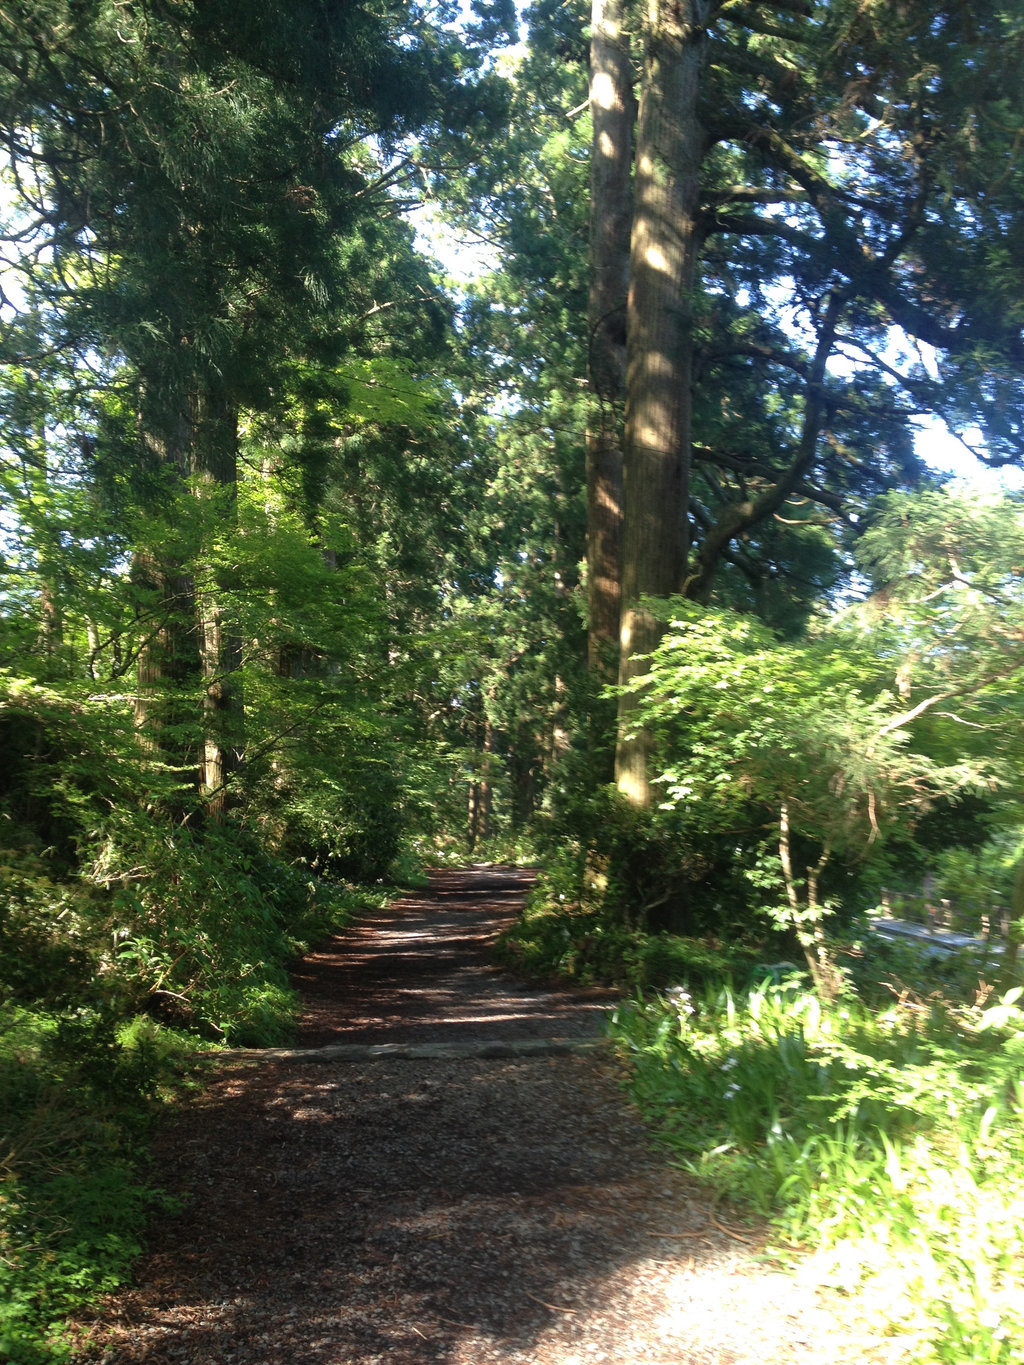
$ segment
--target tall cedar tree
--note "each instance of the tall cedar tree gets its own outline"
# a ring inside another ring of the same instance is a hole
[[[1006,225],[977,189],[998,182],[1002,203],[1013,203],[1014,177],[1000,183],[1012,145],[1013,115],[982,91],[999,120],[970,121],[971,86],[958,75],[963,50],[946,53],[931,91],[932,54],[955,36],[954,20],[939,15],[922,40],[928,52],[901,50],[901,34],[922,23],[922,8],[900,12],[831,4],[808,14],[802,5],[780,6],[771,14],[733,5],[712,9],[692,75],[695,199],[684,258],[694,275],[683,342],[641,343],[633,292],[633,375],[664,383],[659,418],[671,416],[660,487],[640,484],[633,523],[630,576],[641,593],[676,591],[758,614],[789,637],[834,587],[873,498],[888,489],[912,487],[924,472],[914,450],[914,421],[934,411],[961,427],[983,407],[981,352],[970,362],[966,327],[960,351],[915,354],[912,323],[933,319],[932,341],[948,339],[954,297],[977,313],[967,279],[1009,269],[1006,243],[985,253],[962,210],[967,196],[993,244],[1008,235]],[[627,228],[636,218],[667,237],[651,254],[677,252],[687,216],[674,207],[661,217],[651,196],[676,193],[672,172],[651,173],[646,210],[634,185],[635,107],[629,37],[639,55],[643,24],[608,3],[592,9],[588,122],[586,17],[581,6],[541,2],[529,11],[530,47],[509,71],[511,117],[507,137],[493,142],[488,156],[442,186],[457,221],[496,245],[502,264],[475,289],[466,334],[479,367],[463,391],[496,395],[486,423],[491,453],[514,431],[499,522],[512,538],[501,562],[508,583],[541,543],[560,544],[546,562],[546,584],[574,584],[562,568],[587,555],[589,655],[599,685],[618,671],[599,662],[618,649],[619,566],[615,549],[626,342]],[[534,498],[553,456],[587,494],[587,546],[555,498],[546,517]],[[915,129],[940,91],[951,131],[925,164]],[[539,580],[518,605],[508,600],[503,618],[508,657],[521,660],[521,641],[508,624],[537,616]],[[669,276],[652,268],[645,285],[668,316],[650,315],[652,328],[677,329],[687,313],[670,306]],[[601,718],[573,671],[569,690],[582,717]],[[589,239],[582,175],[590,169],[589,300],[580,252]],[[552,698],[566,660],[545,646]],[[667,58],[659,49],[649,61],[648,85],[662,79]],[[922,186],[931,197],[927,232],[919,226]],[[670,99],[665,117],[677,124],[683,106]],[[646,764],[640,764],[639,799],[647,800]],[[588,375],[591,403],[580,402],[583,374]],[[979,155],[964,156],[966,128]],[[690,384],[678,383],[682,363],[690,366]],[[996,49],[977,38],[991,66]],[[870,99],[862,76],[873,71]]]
[[[784,0],[758,7],[715,0],[650,0],[643,19],[644,57],[637,131],[628,313],[620,682],[616,784],[640,808],[651,804],[649,736],[635,720],[635,681],[660,632],[643,599],[674,594],[707,601],[718,571],[729,562],[756,578],[743,542],[774,521],[808,519],[807,507],[841,512],[852,481],[884,483],[911,472],[910,431],[914,418],[933,411],[982,424],[993,460],[1016,459],[1021,450],[1021,326],[1018,311],[967,269],[1001,270],[1023,223],[1014,137],[1024,122],[1018,84],[1002,85],[1022,33],[1003,7]],[[894,339],[917,356],[893,360]]]

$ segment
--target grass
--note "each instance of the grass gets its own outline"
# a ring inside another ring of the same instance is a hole
[[[620,1008],[613,1023],[613,1038],[629,1064],[633,1093],[679,1161],[737,1204],[772,1220],[779,1252],[810,1251],[822,1283],[842,1291],[867,1294],[913,1361],[963,1365],[1024,1361],[1024,1018],[1016,992],[990,1008],[951,1006],[939,1000],[871,1010],[853,996],[826,1007],[795,977],[737,992],[725,987],[698,995],[682,987]]]

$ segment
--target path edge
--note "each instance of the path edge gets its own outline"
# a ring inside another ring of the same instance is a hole
[[[290,1061],[305,1063],[359,1062],[381,1060],[511,1059],[526,1057],[562,1055],[582,1051],[595,1051],[610,1047],[609,1039],[593,1038],[572,1038],[501,1040],[423,1043],[332,1044],[314,1048],[232,1048],[203,1053],[204,1057],[218,1062],[269,1061]]]

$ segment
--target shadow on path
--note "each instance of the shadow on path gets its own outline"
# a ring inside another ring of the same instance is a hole
[[[618,993],[608,990],[550,990],[519,980],[494,964],[493,949],[498,935],[516,921],[535,875],[526,869],[487,867],[433,871],[426,889],[405,897],[383,911],[369,914],[306,957],[291,976],[304,1001],[297,1045],[311,1047],[347,1042],[372,1043],[448,1042],[596,1036]]]
[[[162,1184],[184,1204],[154,1226],[135,1288],[114,1295],[92,1322],[80,1324],[82,1358],[110,1365],[597,1365],[788,1365],[861,1360],[787,1278],[757,1266],[758,1235],[725,1230],[700,1189],[658,1155],[621,1091],[610,1054],[600,1050],[526,1058],[453,1057],[332,1063],[303,1056],[217,1064],[204,1093],[181,1105],[163,1129],[154,1152]],[[434,874],[428,890],[369,917],[307,959],[295,976],[307,993],[302,1042],[393,1042],[592,1035],[609,1003],[606,996],[535,990],[494,969],[488,958],[495,934],[517,915],[529,876],[513,869]]]
[[[601,1340],[610,1278],[642,1259],[677,1250],[652,1235],[652,1225],[678,1234],[678,1205],[688,1197],[687,1183],[652,1160],[643,1133],[609,1081],[588,1058],[559,1057],[522,1062],[466,1061],[301,1067],[265,1064],[220,1075],[201,1102],[182,1115],[160,1151],[170,1187],[188,1191],[188,1209],[159,1228],[136,1290],[121,1296],[104,1362],[276,1365],[328,1362],[332,1365],[425,1365],[430,1362],[571,1360],[573,1341]],[[641,1361],[646,1356],[586,1354],[585,1360]],[[709,1249],[696,1240],[685,1249],[702,1256]]]

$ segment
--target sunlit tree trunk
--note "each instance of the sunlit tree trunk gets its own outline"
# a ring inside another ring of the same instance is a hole
[[[40,613],[39,650],[45,656],[56,657],[63,647],[63,618],[55,559],[41,557],[39,564],[39,599]]]
[[[590,269],[588,315],[588,375],[591,397],[586,446],[587,473],[588,663],[592,674],[606,683],[615,679],[621,597],[622,460],[621,421],[626,365],[626,305],[632,208],[630,188],[635,102],[633,98],[629,40],[623,0],[593,0],[590,66],[590,105],[593,129],[590,180]]]
[[[831,845],[826,841],[818,862],[806,869],[806,905],[802,904],[792,862],[789,809],[788,801],[783,801],[780,808],[779,831],[779,856],[788,901],[791,936],[802,952],[816,988],[823,998],[835,1000],[842,989],[843,979],[823,928],[823,912],[819,902],[818,886],[831,855]]]
[[[698,208],[702,165],[709,143],[697,111],[707,44],[706,24],[712,8],[708,0],[650,0],[647,21],[644,70],[637,138],[628,316],[628,349],[624,471],[623,560],[619,682],[626,686],[647,668],[642,657],[652,651],[660,635],[660,625],[642,603],[645,596],[666,596],[684,590],[687,563],[689,474],[692,454],[691,395],[694,344],[692,293],[701,240]],[[630,803],[642,809],[651,806],[649,734],[636,721],[636,693],[623,692],[619,702],[616,785]]]

